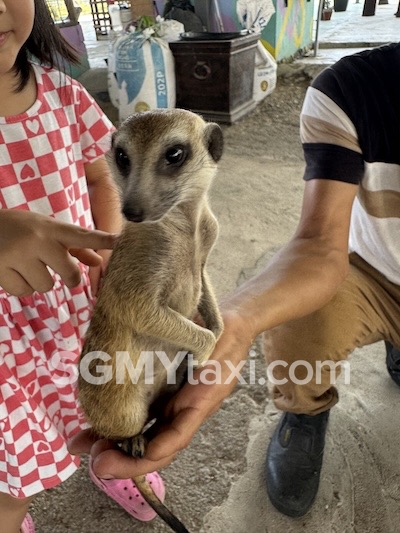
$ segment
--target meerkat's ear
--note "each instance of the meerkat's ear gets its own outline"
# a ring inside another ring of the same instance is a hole
[[[205,144],[211,156],[215,162],[218,162],[221,158],[223,151],[223,136],[222,131],[219,125],[215,123],[208,123],[205,127],[204,134]]]

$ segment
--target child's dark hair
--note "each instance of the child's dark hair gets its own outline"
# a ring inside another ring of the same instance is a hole
[[[29,57],[34,56],[41,63],[47,64],[52,67],[62,69],[62,60],[73,63],[79,63],[78,55],[75,50],[63,37],[53,21],[45,0],[34,0],[35,12],[34,22],[32,32],[18,54],[14,68],[18,79],[17,92],[21,91],[28,83],[30,72]]]

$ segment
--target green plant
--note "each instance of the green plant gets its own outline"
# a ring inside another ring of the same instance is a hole
[[[159,24],[153,16],[145,16],[143,15],[137,19],[135,26],[137,31],[139,32],[144,30],[148,28],[153,28],[156,34],[159,27]]]

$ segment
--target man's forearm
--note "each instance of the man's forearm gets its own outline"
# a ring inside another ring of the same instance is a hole
[[[329,302],[348,273],[348,255],[341,250],[334,250],[324,244],[320,239],[303,239],[297,238],[288,243],[273,259],[262,272],[244,284],[224,301],[222,307],[228,309],[234,309],[247,321],[255,336],[282,323],[307,315],[320,308]]]

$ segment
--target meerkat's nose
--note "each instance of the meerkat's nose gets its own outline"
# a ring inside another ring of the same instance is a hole
[[[136,209],[130,206],[124,206],[122,212],[126,219],[133,222],[142,222],[144,219],[144,211],[141,209]]]

